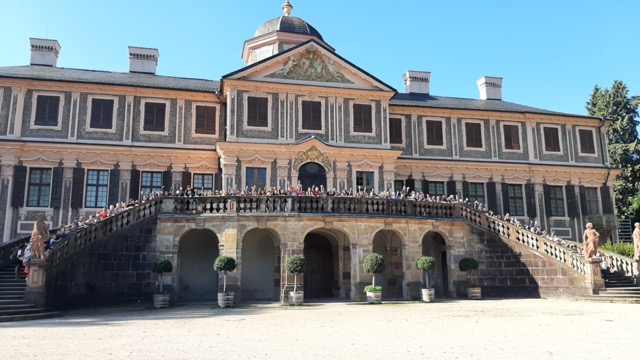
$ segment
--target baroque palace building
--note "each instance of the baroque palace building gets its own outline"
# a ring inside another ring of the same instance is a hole
[[[26,66],[0,67],[0,229],[5,243],[29,235],[38,214],[43,212],[51,228],[62,226],[105,206],[153,192],[178,190],[191,184],[199,194],[219,190],[273,187],[282,188],[301,183],[304,188],[314,185],[330,189],[400,190],[405,187],[431,195],[454,195],[484,204],[495,213],[508,214],[524,223],[536,223],[561,238],[578,240],[586,223],[592,221],[604,236],[614,235],[612,189],[615,172],[610,169],[606,151],[605,120],[581,115],[566,114],[503,101],[502,78],[485,76],[478,80],[479,98],[471,99],[438,96],[430,93],[430,72],[409,70],[403,75],[405,91],[398,91],[339,55],[308,22],[292,15],[289,1],[284,4],[285,15],[265,22],[244,45],[242,56],[247,66],[223,76],[220,81],[156,75],[159,53],[157,49],[129,47],[130,71],[126,73],[60,68],[56,64],[62,46],[55,40],[30,38],[31,62]],[[303,231],[305,254],[315,248],[318,264],[334,256],[341,269],[329,281],[340,296],[349,297],[356,282],[354,264],[360,253],[354,250],[358,230],[338,231],[336,222],[343,222],[345,229],[360,220],[354,218],[325,223],[324,229]],[[266,265],[279,267],[266,276],[269,282],[281,276],[279,253],[292,242],[302,242],[266,223],[252,230],[238,224],[213,231],[221,244],[232,226],[237,232],[236,255],[244,261],[272,252],[276,254]],[[397,235],[388,223],[380,234],[372,232],[366,242],[376,250],[376,237],[383,237],[381,249],[405,248],[426,240],[420,230],[414,239]],[[157,246],[179,262],[182,252],[180,235],[158,230]],[[406,296],[407,278],[401,278],[413,259],[398,260],[396,296]],[[447,289],[446,271],[453,269],[453,258],[441,257],[440,289]],[[179,265],[173,284],[186,290],[188,265]],[[256,242],[262,235],[275,239],[273,244],[240,250],[247,239]],[[257,270],[254,276],[241,279],[245,294],[266,275]],[[253,298],[271,298],[270,290],[255,286]],[[317,284],[317,296],[331,295],[331,290]],[[434,243],[449,246],[446,230]]]

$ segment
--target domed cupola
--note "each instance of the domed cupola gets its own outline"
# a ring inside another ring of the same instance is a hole
[[[293,7],[288,0],[282,6],[285,15],[270,20],[261,25],[256,31],[252,39],[245,41],[242,57],[245,63],[248,65],[274,55],[306,41],[313,39],[333,50],[330,46],[325,43],[321,35],[316,29],[301,18],[290,16]]]

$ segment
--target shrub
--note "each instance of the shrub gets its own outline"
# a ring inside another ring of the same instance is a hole
[[[382,286],[367,285],[364,289],[365,292],[381,292],[382,290]]]
[[[473,258],[462,258],[459,263],[459,267],[460,271],[466,272],[474,270],[477,270],[479,267],[478,261]]]
[[[304,273],[306,269],[306,260],[303,256],[299,255],[293,255],[288,257],[285,266],[286,271],[294,275],[298,275]]]
[[[385,268],[385,264],[384,257],[377,253],[372,253],[365,257],[363,264],[364,271],[368,273],[378,274],[383,272]]]
[[[633,244],[631,243],[610,243],[610,242],[605,244],[600,248],[606,251],[612,252],[629,258],[633,258],[634,253]]]
[[[213,265],[213,267],[216,271],[220,272],[221,271],[234,271],[236,267],[236,263],[235,259],[229,256],[219,256],[215,261]]]
[[[161,273],[168,273],[172,271],[173,270],[173,266],[170,260],[162,258],[158,258],[153,262],[152,267],[152,272],[163,274]]]
[[[435,267],[435,258],[430,256],[422,256],[417,262],[417,268],[423,271],[430,271],[434,269]]]

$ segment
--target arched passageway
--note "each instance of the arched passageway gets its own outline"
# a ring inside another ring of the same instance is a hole
[[[435,269],[431,274],[430,281],[432,286],[435,290],[436,296],[440,297],[449,295],[448,278],[448,267],[447,260],[446,243],[444,237],[439,233],[435,231],[431,231],[424,235],[422,242],[422,255],[435,257],[436,264]]]
[[[272,301],[277,301],[279,296],[280,276],[280,248],[278,239],[270,230],[252,229],[245,234],[242,240],[241,259],[239,266],[241,281],[240,293],[243,301],[267,300]]]
[[[350,248],[346,236],[340,232],[323,229],[314,231],[306,235],[304,241],[304,249],[303,253],[307,261],[307,269],[304,275],[304,284],[305,298],[345,298],[350,299],[351,295],[351,263]]]
[[[179,301],[183,302],[202,301],[214,301],[217,297],[217,284],[218,276],[216,271],[212,267],[215,260],[219,254],[219,242],[215,233],[209,230],[203,229],[189,231],[183,235],[179,242],[178,255],[179,274],[178,283],[178,289],[177,293]]]
[[[315,162],[308,162],[303,165],[299,168],[298,175],[298,179],[302,185],[303,191],[307,191],[308,188],[315,187],[320,187],[322,186],[326,188],[327,184],[326,170],[323,165]]]
[[[383,273],[376,275],[376,284],[383,286],[383,298],[388,299],[400,299],[404,298],[403,291],[403,284],[404,278],[403,263],[402,242],[400,237],[396,232],[388,230],[381,230],[373,237],[373,246],[372,251],[380,254],[384,257],[386,266]]]

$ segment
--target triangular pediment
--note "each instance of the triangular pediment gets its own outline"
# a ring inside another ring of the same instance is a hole
[[[223,79],[243,80],[294,84],[350,88],[366,90],[395,91],[394,89],[338,55],[318,42],[311,40],[262,61],[253,64],[223,77]]]

